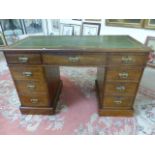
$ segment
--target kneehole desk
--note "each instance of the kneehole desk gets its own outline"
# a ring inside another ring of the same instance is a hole
[[[59,66],[96,66],[97,68],[96,89],[98,101],[98,111],[100,116],[132,116],[134,112],[133,107],[134,102],[141,78],[148,59],[148,55],[151,49],[145,46],[130,36],[108,35],[110,36],[32,36],[24,39],[12,45],[2,49],[4,53],[12,76],[21,102],[20,110],[24,114],[54,114],[61,91],[62,85],[60,78]]]

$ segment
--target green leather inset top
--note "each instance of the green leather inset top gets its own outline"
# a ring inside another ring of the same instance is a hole
[[[34,36],[28,37],[8,47],[8,49],[44,49],[42,48],[49,49],[139,49],[146,48],[145,46],[129,36],[121,35],[110,35],[108,36]]]

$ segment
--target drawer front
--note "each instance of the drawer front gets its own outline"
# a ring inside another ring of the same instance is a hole
[[[47,64],[60,65],[100,65],[105,64],[106,56],[104,55],[67,55],[69,56],[65,55],[61,55],[47,54],[43,54],[43,63]]]
[[[15,64],[17,63],[22,64],[41,64],[41,58],[40,54],[5,54],[6,58],[8,63],[12,64],[16,63]]]
[[[120,83],[112,83],[108,82],[110,83],[107,82],[105,86],[105,94],[119,94],[124,95],[122,94],[127,95],[135,95],[136,91],[136,89],[138,85],[137,83],[122,83],[124,82]]]
[[[131,107],[133,103],[133,99],[135,99],[131,96],[106,96],[104,97],[103,106],[106,107]]]
[[[27,95],[28,96],[25,95],[20,95],[19,98],[20,96],[21,105],[24,106],[28,106],[35,107],[42,106],[42,107],[46,106],[50,106],[49,99],[48,100],[48,95],[46,94],[38,94],[29,96]]]
[[[18,91],[19,94],[33,94],[40,93],[44,93],[48,92],[48,91],[46,83],[45,83],[41,81],[21,81],[17,80],[19,81],[15,81],[16,87]]]
[[[107,71],[107,75],[106,77],[107,81],[133,81],[138,82],[140,78],[143,71],[143,68],[135,68],[131,69],[125,68],[108,68]]]
[[[135,55],[127,54],[125,55],[110,55],[109,58],[109,65],[114,64],[121,65],[119,64],[124,65],[145,65],[147,61],[148,57],[148,56],[144,54],[145,55]]]
[[[15,65],[17,66],[11,66],[9,67],[11,72],[14,79],[15,80],[44,80],[44,76],[43,69],[42,67],[35,66],[31,67],[33,66],[19,66]]]

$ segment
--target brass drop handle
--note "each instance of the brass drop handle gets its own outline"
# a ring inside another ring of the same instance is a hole
[[[124,98],[120,96],[119,96],[115,97],[116,98],[112,101],[116,104],[119,105],[123,103]]]
[[[29,58],[24,56],[20,56],[22,57],[18,57],[18,61],[21,63],[27,63]]]
[[[118,104],[122,104],[122,101],[120,100],[114,100],[114,103]]]
[[[120,92],[125,91],[125,86],[116,86],[116,90],[118,91],[122,91]]]
[[[32,98],[34,99],[30,99],[31,103],[35,104],[38,103],[38,99]]]
[[[80,58],[79,56],[72,56],[68,58],[69,61],[73,63],[78,62],[79,62]]]
[[[27,87],[29,89],[34,90],[36,88],[35,84],[28,84]]]
[[[122,63],[124,64],[128,64],[133,63],[133,58],[130,56],[122,56]]]
[[[128,77],[128,73],[126,72],[122,72],[118,74],[121,79],[127,79]]]
[[[33,75],[32,72],[23,72],[22,74],[27,77],[31,77]]]

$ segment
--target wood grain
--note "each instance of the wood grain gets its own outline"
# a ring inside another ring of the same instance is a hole
[[[107,94],[116,95],[114,94],[121,95],[134,95],[136,93],[137,83],[128,83],[124,82],[126,83],[122,82],[121,83],[113,82],[106,82],[105,87],[104,93]],[[118,88],[124,88],[123,90],[119,90]]]
[[[49,94],[43,93],[45,94],[37,93],[39,94],[26,95],[28,94],[22,95],[20,95],[20,99],[22,107],[23,106],[27,106],[38,107],[42,106],[43,107],[49,107],[51,103],[50,102],[48,95]]]
[[[23,54],[25,53],[21,54],[12,54],[14,53],[11,54],[7,53],[5,54],[7,62],[11,64],[41,64],[41,58],[40,54]],[[27,59],[27,61],[22,61],[22,57],[23,58]]]
[[[43,62],[44,64],[59,65],[65,65],[72,66],[76,65],[81,66],[81,65],[85,66],[89,65],[94,66],[99,65],[103,65],[105,64],[106,56],[104,54],[100,55],[94,55],[96,54],[90,55],[82,55],[74,54],[66,55],[60,54],[62,55],[50,54],[43,54]]]
[[[27,107],[22,106],[21,105],[20,110],[22,114],[31,115],[50,115],[54,114],[54,111],[52,107],[29,107],[25,106]]]
[[[35,65],[37,66],[28,65],[22,66],[24,65],[10,65],[9,67],[12,75],[15,81],[16,80],[28,80],[28,81],[30,80],[41,81],[39,80],[43,81],[45,80],[44,76],[44,72],[43,67],[39,66]],[[23,73],[27,73],[32,75],[28,76],[27,76]]]
[[[110,54],[109,57],[109,64],[111,65],[115,64],[113,65],[123,65],[127,66],[134,65],[145,65],[148,58],[148,55],[146,54],[141,53],[143,54],[136,54],[124,53],[122,54],[115,54],[111,56]],[[132,61],[125,62],[125,60],[123,62],[123,58],[126,59],[128,59],[128,58]]]
[[[127,107],[132,107],[133,103],[133,96],[104,96],[103,105],[105,107],[111,107],[116,108],[114,107],[118,108],[123,107],[129,108]]]
[[[99,115],[102,116],[106,116],[110,117],[108,116],[115,117],[123,117],[121,116],[126,117],[130,117],[134,116],[134,110],[132,109],[128,110],[130,109],[126,110],[124,110],[120,109],[122,110],[114,109],[99,109]]]
[[[47,93],[48,91],[47,85],[46,82],[38,81],[34,81],[32,80],[30,81],[16,80],[15,83],[17,89],[20,94],[28,94],[26,95],[30,94],[29,95],[33,94],[42,93]]]
[[[128,68],[130,67],[109,67],[107,71],[106,77],[107,81],[111,81],[122,82],[138,82],[140,78],[142,73],[143,73],[143,68],[139,67],[138,68],[136,67]],[[127,75],[128,76],[121,76],[123,73]]]

